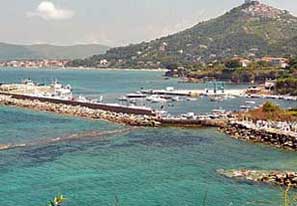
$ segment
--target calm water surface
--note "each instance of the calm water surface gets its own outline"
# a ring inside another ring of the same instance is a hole
[[[188,206],[201,205],[206,192],[208,193],[207,204],[211,206],[232,205],[264,205],[275,206],[280,205],[280,189],[270,186],[239,182],[222,177],[216,173],[217,169],[225,168],[284,169],[297,170],[297,157],[295,153],[272,149],[266,146],[249,144],[235,140],[212,129],[175,129],[171,128],[153,129],[136,129],[126,133],[117,133],[111,136],[88,136],[91,131],[121,131],[122,126],[100,121],[91,121],[13,108],[0,107],[0,144],[13,144],[36,143],[32,146],[4,151],[0,151],[0,201],[2,206],[31,205],[44,205],[54,195],[62,193],[69,197],[66,205],[77,206],[111,205],[116,196],[122,205],[133,206],[141,205],[146,206]],[[161,73],[155,72],[125,72],[103,71],[27,70],[15,69],[5,70],[1,69],[0,74],[0,82],[17,82],[25,78],[29,77],[36,81],[48,83],[53,79],[57,78],[61,81],[72,85],[76,94],[81,94],[93,97],[103,95],[108,102],[115,101],[120,95],[138,90],[142,87],[147,89],[171,86],[178,88],[203,88],[203,85],[178,83],[177,80],[164,80]],[[238,107],[246,99],[232,100],[219,104],[201,100],[194,102],[188,102],[183,105],[176,105],[170,110],[174,112],[192,111],[203,113],[217,107],[232,108]],[[81,134],[80,139],[52,144],[46,142],[51,139],[59,137],[63,138],[74,134]],[[288,102],[278,102],[286,106],[297,106]]]

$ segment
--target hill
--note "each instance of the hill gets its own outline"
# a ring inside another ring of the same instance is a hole
[[[143,42],[139,44],[130,45],[125,47],[113,48],[109,50],[103,55],[96,55],[86,59],[75,60],[68,65],[74,66],[86,66],[101,67],[105,66],[114,67],[128,67],[143,68],[166,67],[166,65],[174,63],[189,64],[205,62],[233,57],[234,55],[245,56],[258,57],[266,55],[278,56],[291,55],[289,54],[297,55],[296,41],[297,37],[297,18],[287,11],[278,9],[261,3],[257,1],[251,1],[235,8],[221,16],[198,24],[184,31],[148,42]]]
[[[109,48],[106,46],[93,44],[87,45],[60,46],[49,45],[45,44],[31,45],[16,45],[12,44],[0,43],[0,60],[7,60],[30,59],[68,59],[85,58],[92,55],[97,54],[103,54]]]

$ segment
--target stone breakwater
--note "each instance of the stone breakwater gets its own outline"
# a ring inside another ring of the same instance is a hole
[[[119,113],[107,111],[96,109],[91,109],[86,107],[61,104],[46,102],[42,102],[38,100],[17,99],[7,95],[0,95],[0,105],[12,106],[30,109],[30,110],[51,112],[54,113],[65,115],[78,117],[92,119],[104,120],[116,123],[133,126],[137,126],[156,127],[161,123],[155,120],[155,117],[144,115],[138,115]]]
[[[256,170],[252,170],[243,169],[239,170],[218,170],[217,172],[222,175],[229,178],[233,178],[238,180],[256,182],[261,183],[265,183],[275,185],[284,186],[288,186],[292,187],[297,188],[297,172],[283,171],[272,171]]]
[[[238,123],[229,123],[227,126],[219,128],[221,129],[219,130],[237,139],[247,141],[267,144],[275,147],[280,148],[297,151],[297,138],[293,135],[289,133],[266,129],[262,128],[262,129],[249,128],[242,124]]]

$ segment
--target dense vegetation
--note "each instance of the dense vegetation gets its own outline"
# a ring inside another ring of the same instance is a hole
[[[0,60],[7,60],[30,59],[67,59],[84,58],[96,54],[101,54],[105,52],[108,48],[108,47],[101,45],[84,45],[64,46],[42,45],[16,45],[0,43]]]
[[[263,120],[280,121],[296,121],[297,119],[297,109],[288,109],[290,110],[284,109],[275,104],[271,102],[267,102],[263,104],[262,107],[252,110],[246,111],[248,112],[242,113],[240,114],[243,119],[247,118],[255,121],[259,120]]]
[[[247,67],[243,67],[229,68],[224,64],[220,63],[221,64],[216,64],[204,67],[197,70],[192,68],[191,71],[187,73],[187,78],[199,79],[203,78],[210,79],[214,79],[222,81],[230,81],[236,83],[244,83],[257,82],[262,83],[266,81],[264,80],[271,79],[275,79],[283,74],[283,69],[278,68],[270,66],[263,66],[257,63],[253,63]]]
[[[193,27],[179,33],[148,42],[143,42],[139,44],[131,45],[125,47],[113,48],[109,50],[103,55],[97,55],[86,59],[76,60],[70,63],[69,66],[83,66],[102,67],[99,63],[103,58],[109,61],[108,65],[104,65],[104,67],[143,68],[153,68],[166,67],[171,64],[195,64],[199,62],[206,63],[216,60],[222,60],[231,58],[235,55],[257,57],[266,55],[281,56],[288,54],[297,54],[297,18],[287,12],[273,8],[263,4],[254,2],[242,5],[233,9],[220,17],[200,23]],[[254,7],[264,10],[262,13],[250,13],[245,11]],[[265,13],[265,9],[271,11],[270,13]]]
[[[284,95],[288,94],[296,96],[297,94],[297,57],[295,58],[291,58],[289,63],[289,67],[283,75],[277,79],[276,86],[276,91],[278,94],[282,94]]]

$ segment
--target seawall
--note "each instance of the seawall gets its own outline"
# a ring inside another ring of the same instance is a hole
[[[228,126],[220,128],[221,131],[237,139],[242,140],[259,143],[262,143],[270,145],[274,147],[287,149],[297,151],[297,138],[294,136],[288,133],[283,132],[283,133],[270,130],[266,129],[256,129],[248,128],[245,126],[239,123],[229,123]]]

